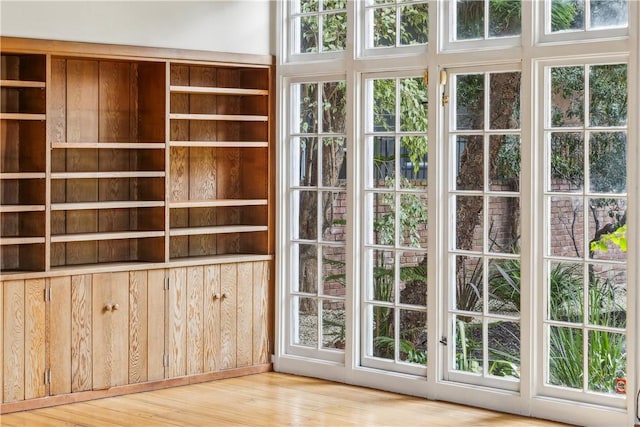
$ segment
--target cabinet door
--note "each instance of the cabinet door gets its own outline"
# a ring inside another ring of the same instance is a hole
[[[45,352],[45,311],[46,305],[44,296],[46,279],[31,279],[1,282],[0,299],[2,318],[2,331],[0,337],[2,348],[0,381],[2,382],[2,402],[12,402],[41,397],[45,396],[47,391],[44,379],[46,367]]]

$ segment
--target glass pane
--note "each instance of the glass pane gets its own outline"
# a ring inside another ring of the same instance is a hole
[[[373,208],[373,213],[374,217],[373,221],[374,241],[373,243],[379,245],[394,245],[396,229],[395,225],[395,197],[394,193],[375,193],[373,196],[374,203]]]
[[[489,197],[488,200],[488,251],[495,253],[502,253],[513,254],[519,252],[520,227],[520,199],[517,197]]]
[[[347,27],[346,22],[346,13],[333,13],[331,14],[327,14],[323,16],[323,51],[343,51],[346,46]]]
[[[311,12],[318,11],[318,0],[299,0],[300,8],[300,12],[304,13],[307,12]]]
[[[512,72],[510,73],[494,73],[490,75],[490,129],[516,129],[520,128],[520,72]]]
[[[489,1],[489,37],[504,37],[521,35],[521,0],[504,0],[496,1]]]
[[[346,139],[343,137],[323,137],[322,144],[322,185],[326,187],[346,187]]]
[[[372,259],[370,260],[371,264],[369,280],[372,286],[372,294],[370,298],[377,301],[393,302],[395,294],[394,284],[395,280],[395,260],[393,251],[387,251],[373,250],[371,253]]]
[[[493,321],[488,324],[488,354],[489,358],[488,371],[489,375],[501,377],[520,378],[520,324],[517,322]]]
[[[317,258],[318,252],[318,247],[314,245],[299,244],[301,245],[294,245],[294,251],[297,251],[298,257],[298,262],[297,266],[298,274],[298,278],[297,283],[294,284],[294,291],[315,294],[317,294],[318,276],[318,262]]]
[[[627,26],[628,18],[628,11],[627,0],[591,0],[591,28],[616,27],[622,27]]]
[[[318,340],[317,327],[318,318],[317,313],[317,301],[310,298],[303,298],[295,297],[293,301],[295,307],[293,312],[297,317],[297,322],[293,322],[296,330],[293,338],[294,344],[312,347],[317,347]]]
[[[484,189],[484,141],[483,136],[479,135],[466,136],[460,135],[455,139],[456,147],[457,170],[456,185],[456,190],[473,190],[480,191]]]
[[[322,271],[323,275],[322,286],[322,294],[328,296],[345,298],[346,264],[345,248],[342,246],[323,246],[322,251]]]
[[[319,45],[318,40],[318,16],[304,16],[299,18],[300,24],[300,44],[299,48],[301,53],[307,53],[318,52]]]
[[[317,185],[318,164],[317,138],[304,138],[294,138],[294,143],[297,147],[297,153],[298,157],[296,164],[297,168],[294,171],[294,179],[292,185],[296,186],[313,187]]]
[[[590,134],[589,143],[589,165],[590,191],[604,193],[626,193],[627,136],[625,132],[599,132]]]
[[[346,0],[323,0],[322,2],[323,6],[323,10],[342,10],[346,9]]]
[[[400,347],[399,356],[400,360],[410,363],[425,365],[427,364],[427,313],[422,311],[408,310],[400,310]]]
[[[589,331],[588,382],[588,390],[603,393],[616,393],[616,379],[623,379],[626,377],[627,353],[626,336],[623,334],[600,331]]]
[[[400,130],[410,132],[427,132],[427,109],[425,104],[427,96],[427,88],[422,77],[418,78],[406,78],[400,80]]]
[[[406,136],[401,138],[401,162],[400,166],[401,170],[402,178],[400,182],[400,188],[407,189],[419,188],[427,190],[427,155],[428,151],[427,140],[425,137],[417,136]]]
[[[581,264],[558,262],[554,262],[549,264],[548,295],[548,312],[547,316],[549,320],[561,321],[575,323],[582,323],[583,317],[583,269]]]
[[[389,187],[393,188],[395,184],[395,138],[391,136],[378,136],[373,138],[373,156],[371,160],[372,162],[372,187]]]
[[[608,265],[590,264],[588,268],[590,273],[589,294],[589,305],[588,312],[590,324],[595,325],[621,328],[625,328],[626,324],[627,281],[626,270],[625,266],[616,266]]]
[[[456,77],[455,93],[456,101],[456,129],[460,130],[469,129],[484,129],[484,74],[475,74],[473,75],[460,75]],[[478,3],[474,1],[460,2],[461,3]]]
[[[373,131],[379,132],[386,131],[395,131],[396,109],[396,79],[391,79],[385,80],[384,79],[374,80],[373,97],[373,121],[374,127]]]
[[[490,313],[508,316],[519,317],[520,313],[521,289],[521,282],[520,259],[489,259],[488,264],[489,273],[488,280],[488,309]]]
[[[400,197],[400,209],[401,245],[406,247],[423,248],[427,248],[428,236],[427,219],[428,221],[427,209],[426,194],[402,194]]]
[[[550,191],[561,192],[574,192],[582,190],[584,186],[584,137],[582,133],[551,133],[550,164]]]
[[[297,217],[298,221],[296,229],[293,236],[294,239],[315,240],[317,239],[317,223],[318,225],[317,211],[318,201],[317,192],[313,191],[293,191],[293,197],[294,203],[298,202],[297,211]]]
[[[626,200],[622,199],[615,199],[593,198],[588,200],[590,213],[589,217],[588,230],[590,241],[589,253],[590,257],[594,259],[620,261],[626,261],[627,238],[626,237]]]
[[[323,217],[322,226],[322,240],[330,242],[342,242],[346,241],[346,192],[321,192],[322,202],[322,213]]]
[[[550,198],[549,217],[550,223],[547,228],[548,250],[548,254],[552,256],[567,257],[576,257],[581,258],[584,254],[584,222],[583,201],[581,198],[559,197]]]
[[[481,257],[463,256],[456,256],[456,297],[455,308],[462,311],[475,312],[479,313],[483,311],[483,300],[484,296],[483,281],[483,261]]]
[[[316,133],[318,130],[318,103],[318,83],[307,83],[303,84],[298,84],[300,98],[299,102],[300,114],[300,122],[297,131],[303,133]]]
[[[399,285],[400,299],[400,304],[408,304],[426,307],[427,303],[427,255],[422,252],[412,252],[404,251],[400,257],[400,281]]]
[[[585,9],[584,0],[551,0],[551,28],[553,32],[563,31],[584,29],[584,11]]]
[[[457,40],[464,40],[482,38],[484,37],[484,9],[485,5],[484,0],[459,0],[456,2],[457,8],[456,17],[457,15]]]
[[[583,331],[579,329],[549,326],[549,343],[548,366],[547,370],[548,374],[547,380],[549,384],[573,388],[582,389],[583,385],[584,370],[583,365]]]
[[[379,306],[371,306],[371,314],[372,318],[369,324],[372,329],[372,341],[371,346],[373,349],[373,356],[388,359],[394,359],[396,339],[394,324],[394,309],[389,307]]]
[[[483,226],[482,222],[483,218],[483,198],[478,196],[456,196],[456,220],[455,224],[456,242],[456,249],[475,251],[483,251]]]
[[[395,7],[383,7],[374,9],[374,22],[373,31],[374,47],[387,47],[396,45],[396,11]]]
[[[346,107],[346,84],[343,80],[338,82],[325,82],[322,86],[322,106],[323,132],[330,133],[345,133]]]
[[[400,8],[400,44],[403,45],[426,44],[428,40],[428,22],[429,18],[428,11],[428,5],[424,3],[422,4],[416,4]]]
[[[626,64],[615,64],[613,65],[606,65],[590,66],[590,73],[589,88],[590,90],[590,126],[624,126],[627,122],[627,68]]]
[[[321,302],[323,307],[322,316],[322,331],[323,335],[322,346],[324,348],[337,349],[344,349],[346,340],[345,309],[343,301],[335,300],[326,300]]]
[[[482,331],[483,327],[481,319],[479,318],[463,316],[458,316],[454,318],[455,320],[455,369],[461,371],[473,373],[482,373],[484,365],[483,360],[483,335]]]
[[[551,69],[551,124],[554,127],[581,126],[584,124],[584,94],[585,90],[584,77],[584,67],[580,66],[575,66],[571,67],[557,67]]]
[[[490,191],[519,191],[521,164],[520,141],[520,136],[516,135],[490,135],[489,162],[489,181]]]

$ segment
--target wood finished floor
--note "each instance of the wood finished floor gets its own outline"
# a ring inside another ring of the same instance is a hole
[[[443,402],[435,402],[424,399],[308,378],[270,372],[261,374],[148,392],[15,413],[0,416],[0,427],[27,426],[129,426],[133,427],[166,426],[323,426],[506,426],[512,427],[537,426],[562,426],[563,424],[505,414]]]

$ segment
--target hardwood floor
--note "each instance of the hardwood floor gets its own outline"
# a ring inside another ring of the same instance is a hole
[[[0,419],[1,427],[28,426],[129,426],[133,427],[162,426],[226,426],[237,425],[264,426],[341,426],[356,425],[379,426],[559,426],[563,424],[505,414],[443,402],[439,402],[309,378],[270,372],[267,373],[103,399],[4,415]]]

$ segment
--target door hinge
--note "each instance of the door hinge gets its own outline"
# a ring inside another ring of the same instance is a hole
[[[441,71],[440,69],[439,82],[442,87],[443,85],[442,100],[442,106],[446,106],[449,102],[449,96],[447,92],[448,72],[444,69],[443,68]]]
[[[44,301],[46,302],[50,302],[51,300],[51,289],[52,288],[48,287],[44,289]]]
[[[170,280],[168,276],[165,277],[164,286],[164,291],[169,290],[170,286]]]
[[[46,385],[50,385],[51,383],[52,372],[50,368],[46,368],[44,374],[44,384]]]
[[[169,355],[166,353],[164,353],[163,356],[163,367],[169,367]]]

